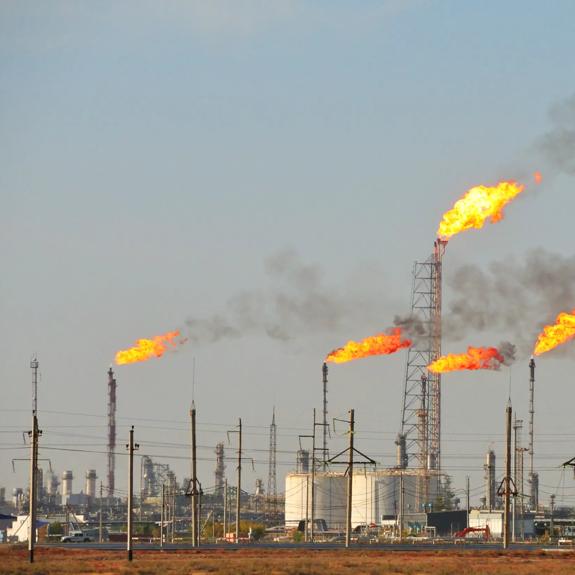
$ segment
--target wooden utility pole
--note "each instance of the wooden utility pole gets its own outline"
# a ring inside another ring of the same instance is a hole
[[[512,419],[512,410],[511,403],[509,402],[506,409],[506,475],[504,479],[504,531],[503,546],[506,550],[509,546],[510,540],[510,509],[511,487],[511,441]]]
[[[399,519],[398,523],[399,531],[399,535],[400,543],[403,539],[404,521],[404,496],[405,492],[404,487],[404,480],[403,469],[400,472],[400,500]]]
[[[160,533],[160,546],[163,550],[164,542],[164,533],[165,511],[165,485],[163,482],[162,486],[161,499],[161,510]]]
[[[129,442],[126,446],[129,452],[129,473],[128,496],[127,539],[127,555],[128,561],[132,561],[133,556],[132,545],[132,534],[133,526],[132,522],[133,508],[133,461],[134,451],[138,449],[139,445],[134,443],[134,426],[132,426],[129,433]]]
[[[352,521],[351,523],[352,515],[352,501],[353,479],[354,453],[354,409],[350,409],[349,432],[349,451],[347,487],[347,498],[346,521],[345,547],[349,548],[351,541]]]
[[[311,469],[311,521],[309,535],[310,539],[312,543],[314,542],[315,518],[315,480],[316,460],[315,456],[316,450],[316,411],[314,407],[313,414],[313,423],[312,446]],[[326,453],[325,451],[322,453]]]
[[[38,371],[39,363],[35,356],[29,365],[32,369],[33,379],[33,389],[32,430],[27,433],[31,439],[30,470],[30,487],[29,510],[29,521],[28,540],[29,560],[30,564],[34,562],[34,553],[36,538],[36,517],[37,495],[38,491],[37,480],[38,448],[38,440],[42,432],[38,429],[37,406],[37,393]]]
[[[240,528],[240,519],[241,497],[241,482],[242,460],[242,421],[240,417],[239,419],[238,431],[239,435],[238,460],[237,473],[237,484],[236,507],[236,525],[235,534],[236,544],[239,544]]]
[[[226,541],[227,528],[228,512],[228,485],[227,478],[225,478],[224,481],[223,507],[223,537]]]
[[[467,518],[467,522],[466,527],[469,527],[469,523],[470,503],[470,477],[466,475],[466,502]]]
[[[192,402],[192,407],[190,412],[191,418],[192,442],[192,469],[191,490],[192,512],[192,546],[194,547],[199,546],[198,519],[197,514],[198,508],[197,472],[196,440],[196,411],[194,402]]]
[[[36,536],[36,522],[37,490],[37,471],[38,449],[38,438],[41,433],[38,427],[38,421],[35,411],[33,417],[33,430],[27,433],[31,438],[30,474],[30,487],[29,510],[29,532],[28,541],[29,559],[30,563],[34,563],[34,552]]]
[[[99,543],[103,543],[103,487],[102,482],[100,482],[100,486],[99,519]]]

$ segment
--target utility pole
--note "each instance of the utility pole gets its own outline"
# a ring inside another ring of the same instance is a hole
[[[350,409],[349,434],[349,454],[347,486],[346,534],[345,539],[345,544],[346,548],[349,548],[351,540],[352,522],[351,523],[352,515],[352,501],[353,479],[354,451],[354,409]]]
[[[129,452],[129,473],[128,496],[128,506],[127,529],[127,555],[128,561],[132,561],[133,556],[132,547],[132,531],[133,527],[132,523],[133,507],[133,461],[134,451],[138,449],[139,445],[134,443],[134,426],[132,425],[129,434],[129,442],[126,446]]]
[[[312,446],[311,475],[311,519],[310,532],[309,534],[312,544],[314,541],[315,507],[315,481],[316,459],[315,455],[316,449],[316,411],[314,407],[313,414],[313,423]],[[327,375],[327,365],[325,369]],[[326,454],[325,450],[323,453]]]
[[[399,522],[399,537],[401,543],[403,541],[404,519],[404,497],[405,493],[404,486],[404,480],[403,470],[400,471],[400,502],[399,519],[398,524]]]
[[[199,546],[198,527],[198,520],[197,513],[198,509],[197,490],[197,466],[196,443],[196,412],[195,403],[192,401],[192,407],[190,411],[191,419],[192,441],[192,469],[191,490],[192,512],[192,546],[195,547]]]
[[[35,356],[31,362],[30,366],[32,370],[33,380],[32,430],[27,433],[31,439],[30,472],[29,525],[28,547],[29,553],[29,562],[34,563],[34,552],[36,536],[36,516],[37,494],[38,490],[37,485],[38,440],[42,432],[38,429],[37,406],[37,392],[38,372],[39,362]]]
[[[226,540],[227,528],[227,522],[228,516],[227,518],[228,506],[228,483],[226,477],[224,480],[224,487],[223,510],[223,535],[224,541]]]
[[[470,477],[466,475],[466,502],[467,518],[467,522],[466,527],[469,527],[470,502]]]
[[[504,487],[504,531],[503,546],[505,550],[509,547],[510,539],[510,509],[511,487],[511,440],[512,418],[512,411],[511,402],[509,401],[506,410],[506,474],[503,480],[502,484]]]
[[[102,498],[103,500],[103,486],[101,481],[100,483],[100,487],[99,518],[99,543],[103,542],[103,503]]]
[[[238,433],[239,440],[238,443],[237,477],[236,509],[236,514],[235,537],[236,544],[239,544],[240,522],[241,491],[241,481],[242,459],[242,421],[240,417],[239,419],[238,429],[234,430],[228,432],[228,438],[230,433]]]
[[[311,529],[309,525],[310,521],[309,515],[310,499],[309,472],[306,475],[306,502],[305,523],[304,534],[305,542],[312,541],[313,543],[314,529],[314,499],[315,491],[314,493],[315,475],[315,440],[316,418],[316,411],[314,408],[313,413],[313,434],[309,435],[299,435],[300,445],[301,450],[301,438],[312,438],[311,465],[311,476],[312,480],[311,491]]]
[[[236,512],[236,525],[235,534],[236,544],[239,544],[240,526],[240,519],[241,497],[241,481],[242,459],[242,422],[240,417],[239,420],[238,430],[239,436],[238,459],[237,473],[238,471],[237,482]]]
[[[309,472],[306,475],[306,491],[305,514],[304,537],[304,541],[307,543],[309,540]]]
[[[160,548],[163,549],[164,545],[164,533],[165,511],[165,483],[162,483],[161,502],[161,510],[160,533]]]
[[[554,518],[555,498],[555,494],[551,494],[550,499],[550,531],[549,535],[550,539],[552,539],[554,534]]]

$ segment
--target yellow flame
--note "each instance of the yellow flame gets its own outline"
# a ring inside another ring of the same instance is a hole
[[[455,203],[452,209],[445,213],[438,229],[438,237],[446,240],[463,231],[472,228],[482,228],[489,217],[494,224],[503,218],[503,207],[523,191],[524,186],[513,181],[503,181],[491,187],[481,185],[472,188],[466,192],[464,196]]]
[[[534,350],[534,355],[540,355],[549,351],[575,337],[575,309],[570,313],[561,312],[557,317],[554,325],[545,326],[543,330],[538,337]]]

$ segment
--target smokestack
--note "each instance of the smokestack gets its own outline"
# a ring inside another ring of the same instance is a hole
[[[406,449],[406,434],[399,433],[396,438],[395,443],[396,447],[396,467],[400,469],[405,469],[408,465],[408,457]]]
[[[486,455],[486,462],[484,466],[485,476],[486,504],[485,505],[488,510],[491,511],[496,508],[496,485],[495,481],[496,469],[496,456],[494,450],[489,450]]]
[[[535,366],[536,367],[533,356],[532,355],[529,364],[530,373],[529,388],[530,397],[529,412],[530,416],[529,425],[529,455],[530,461],[529,468],[530,500],[531,508],[536,510],[538,503],[538,477],[535,479],[534,464],[534,415],[535,411],[534,406]]]
[[[108,373],[108,455],[108,473],[107,477],[108,485],[108,497],[113,497],[115,488],[115,459],[116,437],[116,382],[112,368],[110,366]]]
[[[96,497],[96,483],[97,477],[96,470],[93,469],[86,471],[86,482],[85,491],[87,496],[93,499]]]
[[[309,468],[310,454],[309,450],[301,449],[297,451],[297,463],[296,467],[297,473],[304,473],[304,474],[309,472]]]
[[[219,442],[216,446],[215,452],[216,456],[215,481],[215,494],[218,498],[223,496],[224,486],[225,464],[224,443]]]
[[[72,488],[73,474],[71,470],[67,470],[62,473],[62,503],[66,504],[69,498],[72,493]]]
[[[327,399],[328,368],[326,363],[324,362],[322,367],[323,383],[323,452],[323,470],[325,471],[327,467],[328,452],[327,445],[328,422]],[[315,457],[314,453],[311,457]],[[314,434],[315,436],[315,429]]]

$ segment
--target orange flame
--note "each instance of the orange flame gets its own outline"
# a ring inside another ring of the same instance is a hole
[[[505,360],[497,348],[491,347],[474,347],[468,346],[467,353],[461,354],[450,354],[439,358],[426,367],[428,370],[434,373],[442,373],[452,371],[486,369],[497,370]]]
[[[534,174],[534,177],[535,183],[540,184],[542,181],[542,175],[540,171],[536,171]]]
[[[388,331],[388,333],[382,333],[366,338],[359,342],[350,341],[343,347],[335,349],[326,357],[326,362],[342,363],[370,356],[391,354],[402,348],[410,347],[412,343],[410,339],[402,339],[401,328],[397,327]]]
[[[555,324],[545,326],[543,330],[538,337],[534,350],[534,355],[540,355],[549,351],[575,337],[575,309],[569,313],[561,312],[556,319]]]
[[[154,357],[161,357],[168,349],[172,349],[176,347],[178,343],[181,344],[187,340],[173,341],[180,335],[180,331],[173,331],[162,335],[156,336],[152,339],[139,339],[134,347],[116,352],[115,360],[118,365],[139,362],[148,360]]]
[[[438,229],[437,236],[445,240],[463,231],[472,228],[481,229],[489,217],[494,224],[503,218],[503,207],[523,191],[524,186],[513,181],[503,181],[491,187],[481,185],[471,188],[454,205],[452,209],[445,213]]]

